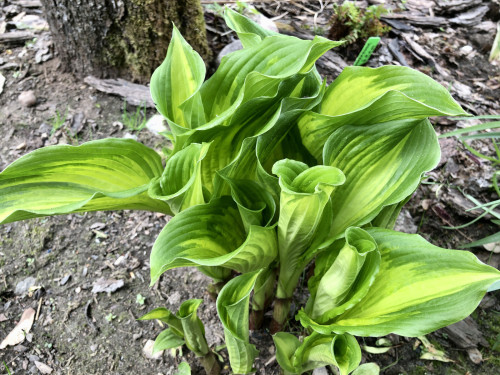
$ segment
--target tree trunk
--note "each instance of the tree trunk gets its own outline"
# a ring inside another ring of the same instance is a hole
[[[176,25],[189,43],[206,59],[210,57],[210,51],[207,44],[203,13],[199,0],[42,0],[46,17],[50,27],[56,49],[64,69],[80,77],[92,75],[102,78],[114,78],[119,77],[144,83],[148,81],[152,73],[165,57],[172,30],[172,22]]]

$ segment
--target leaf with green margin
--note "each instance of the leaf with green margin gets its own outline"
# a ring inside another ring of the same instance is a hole
[[[251,226],[247,235],[236,205],[230,197],[221,197],[213,200],[207,204],[194,206],[173,217],[161,232],[154,245],[151,255],[151,285],[155,282],[164,271],[177,267],[196,266],[222,266],[243,273],[266,267],[277,257],[277,242],[274,227],[267,227]]]
[[[278,298],[289,298],[295,287],[303,267],[309,258],[306,254],[313,252],[321,246],[328,240],[331,221],[330,216],[331,210],[329,197],[335,187],[345,182],[344,174],[337,168],[325,166],[317,166],[310,168],[304,163],[286,159],[275,163],[272,172],[278,176],[281,189],[280,206],[280,212],[278,224],[278,236],[280,267],[277,295]],[[324,215],[325,208],[328,215]]]
[[[308,284],[311,295],[307,305],[306,311],[310,317],[319,322],[323,323],[342,313],[356,304],[366,295],[378,272],[380,264],[380,254],[377,250],[377,245],[372,237],[364,230],[355,227],[351,227],[346,230],[345,239],[345,244],[339,249],[325,251],[316,258],[315,276],[309,280]]]
[[[339,368],[341,375],[347,375],[355,369],[359,364],[361,360],[361,350],[355,338],[349,334],[335,335],[322,335],[315,332],[304,339],[302,343],[292,335],[288,333],[277,333],[273,337],[276,347],[276,357],[281,367],[291,374],[300,374],[321,367],[329,365],[333,365]]]
[[[440,160],[440,150],[436,135],[428,120],[401,120],[369,126],[345,126],[332,133],[324,147],[324,163],[342,170],[346,177],[346,182],[341,186],[335,188],[331,196],[333,211],[333,234],[340,237],[349,226],[361,226],[369,222],[379,214],[383,207],[398,203],[408,197],[418,186],[423,173],[434,168]]]
[[[277,33],[263,28],[258,24],[250,19],[226,7],[224,13],[224,19],[228,27],[237,33],[240,40],[245,48],[255,46],[268,36],[277,35]]]
[[[276,203],[273,198],[273,196],[258,183],[252,180],[241,180],[231,179],[223,176],[222,178],[228,183],[231,189],[231,196],[237,205],[245,227],[245,231],[248,233],[252,225],[263,226],[270,226],[276,213]]]
[[[233,279],[226,284],[220,292],[216,302],[217,311],[220,319],[224,327],[225,339],[229,355],[231,367],[234,373],[241,374],[246,374],[254,371],[252,367],[253,362],[258,353],[254,345],[249,343],[249,308],[250,294],[254,287],[261,270],[255,271],[243,274]]]
[[[419,236],[401,233],[385,229],[370,228],[366,231],[375,239],[381,253],[381,266],[373,284],[364,298],[351,309],[334,319],[328,324],[320,325],[299,312],[301,323],[305,326],[325,334],[333,332],[341,333],[346,332],[359,336],[382,336],[392,333],[407,336],[416,336],[423,335],[461,320],[473,312],[490,286],[500,282],[500,271],[481,263],[471,252],[442,249],[429,243]]]
[[[205,330],[203,324],[197,315],[198,306],[204,301],[200,299],[192,299],[183,302],[180,307],[177,316],[180,320],[182,324],[186,346],[199,357],[204,356],[210,351],[205,336]]]
[[[244,96],[248,99],[268,95],[264,92],[271,90],[285,79],[297,74],[304,74],[310,71],[317,59],[328,50],[340,44],[321,37],[315,37],[311,42],[288,36],[277,35],[268,37],[256,46],[237,51],[224,57],[217,71],[209,80],[205,82],[200,90],[207,120],[208,122],[216,118],[216,123],[221,123],[221,120],[234,113],[235,107],[239,106]],[[245,83],[258,73],[275,79],[278,81],[262,81],[262,84],[252,85]]]
[[[157,308],[152,310],[138,319],[139,321],[152,320],[157,319],[164,323],[168,324],[177,336],[183,338],[184,336],[182,325],[180,319],[176,316],[172,312],[165,308]]]
[[[169,349],[176,348],[181,346],[185,343],[184,339],[176,334],[171,328],[167,328],[160,333],[157,337],[154,343],[152,353],[154,354],[161,351]]]
[[[187,128],[191,128],[193,123],[197,124],[205,122],[203,107],[199,91],[205,77],[205,65],[202,59],[199,55],[184,39],[175,26],[174,26],[166,57],[163,63],[156,69],[151,78],[151,95],[155,103],[158,110],[165,118],[179,126]],[[191,98],[189,104],[189,108],[184,109],[180,106]]]
[[[380,368],[376,363],[372,362],[368,363],[365,363],[361,365],[356,369],[354,371],[351,375],[379,375],[380,373]]]
[[[64,145],[52,146],[33,151],[17,160],[0,173],[0,224],[31,218],[51,215],[102,210],[134,209],[155,211],[171,214],[167,203],[150,198],[147,193],[150,182],[161,175],[163,169],[160,156],[153,150],[135,141],[128,139],[110,139],[87,142],[77,147]]]
[[[245,96],[244,100],[231,116],[227,123],[211,126],[205,126],[198,128],[190,133],[183,134],[176,144],[177,148],[182,147],[186,144],[206,142],[211,142],[210,148],[202,163],[202,183],[211,193],[214,189],[216,173],[232,162],[240,153],[244,141],[248,138],[258,136],[267,132],[284,120],[283,111],[303,106],[311,106],[312,102],[316,104],[318,95],[322,92],[322,88],[314,75],[310,72],[304,75],[297,75],[284,80],[268,77],[259,73],[250,73],[246,81],[252,92]],[[289,95],[305,95],[313,97],[299,98],[288,98]],[[259,93],[259,97],[248,99],[254,94]],[[266,86],[266,91],[257,88],[262,86]]]
[[[288,155],[283,149],[283,143],[289,143],[289,133],[294,130],[292,125],[305,110],[315,107],[320,102],[325,86],[320,84],[310,72],[299,83],[292,94],[298,96],[285,98],[281,102],[279,118],[268,130],[257,136],[245,138],[238,154],[231,163],[217,173],[214,183],[214,196],[229,195],[230,191],[228,184],[222,178],[255,180],[267,191],[271,193],[276,203],[279,201],[280,188],[276,177],[269,174],[275,161],[279,160]],[[263,165],[269,165],[268,171]]]
[[[201,178],[201,163],[208,151],[210,144],[199,144],[193,143],[188,146],[168,159],[164,170],[162,176],[158,179],[152,182],[149,188],[149,194],[152,198],[162,200],[168,203],[173,213],[177,214],[185,209],[198,204],[205,204],[205,199],[203,193],[203,188]]]
[[[319,112],[309,112],[303,115],[299,122],[299,128],[305,146],[317,160],[321,160],[323,146],[326,140],[333,131],[345,125],[369,125],[403,119],[421,119],[431,116],[446,116],[465,115],[466,113],[453,99],[445,88],[426,75],[410,68],[394,66],[386,66],[375,69],[362,67],[347,67],[327,90]]]

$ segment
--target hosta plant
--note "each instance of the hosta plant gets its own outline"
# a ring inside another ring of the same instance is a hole
[[[309,299],[295,317],[302,326],[301,338],[282,331],[274,336],[277,360],[286,374],[300,374],[323,365],[336,365],[342,375],[354,372],[360,362],[360,348],[355,336],[381,336],[392,332],[416,337],[463,319],[473,311],[487,291],[500,288],[500,272],[482,263],[469,252],[437,248],[418,236],[399,233],[391,230],[401,208],[418,186],[424,173],[435,167],[440,157],[438,139],[427,117],[466,115],[446,89],[424,74],[405,67],[387,66],[378,68],[348,67],[328,87],[315,68],[315,61],[328,50],[340,44],[320,37],[308,41],[267,31],[230,9],[224,16],[229,26],[237,32],[245,48],[226,56],[213,76],[205,81],[205,63],[175,29],[166,59],[151,77],[151,93],[157,108],[169,123],[171,148],[165,165],[157,152],[131,139],[102,139],[77,146],[54,146],[34,151],[11,164],[0,175],[0,221],[4,223],[42,216],[87,211],[125,209],[151,210],[173,216],[157,238],[151,253],[151,284],[155,284],[163,273],[176,267],[195,267],[213,279],[212,293],[218,294],[216,305],[223,327],[232,371],[239,374],[251,373],[258,350],[250,341],[250,328],[256,329],[274,300],[271,330],[277,332],[287,326],[293,294],[307,266],[315,264],[314,275],[308,280]],[[157,341],[157,349],[185,343],[200,357],[209,353],[196,312],[199,301],[187,301],[175,315],[164,309],[154,311],[146,317],[162,319],[170,326]]]

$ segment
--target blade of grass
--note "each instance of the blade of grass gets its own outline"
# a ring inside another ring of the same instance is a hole
[[[479,131],[491,129],[500,128],[500,121],[492,121],[494,122],[489,122],[480,124],[465,128],[460,129],[439,135],[439,138],[444,138],[459,135],[476,131]]]
[[[476,241],[460,246],[463,248],[469,248],[483,245],[500,241],[500,231],[492,235],[488,236]]]

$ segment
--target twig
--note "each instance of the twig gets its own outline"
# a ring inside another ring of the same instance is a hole
[[[41,297],[39,301],[39,302],[35,318],[35,321],[38,321],[39,317],[40,309],[41,311],[41,306],[43,299],[43,297]]]

